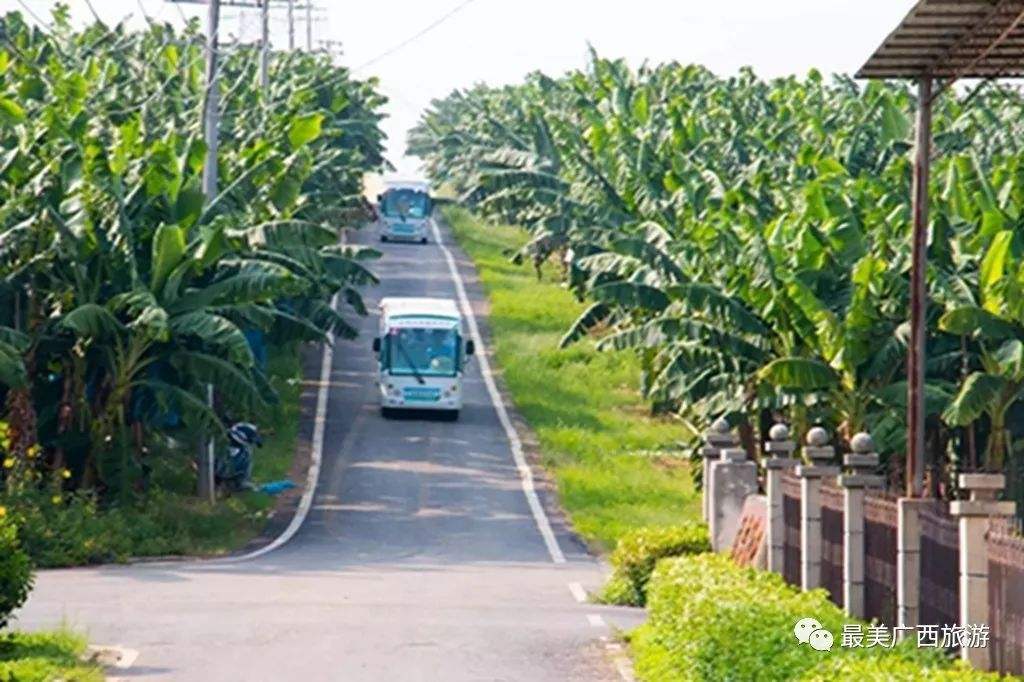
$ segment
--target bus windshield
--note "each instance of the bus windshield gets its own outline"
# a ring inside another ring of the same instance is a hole
[[[455,376],[458,368],[458,332],[454,329],[432,329],[400,328],[392,330],[388,338],[389,347],[388,364],[391,375],[420,376]]]
[[[383,214],[388,217],[394,217],[420,219],[427,217],[430,209],[430,200],[428,195],[411,189],[399,189],[397,190],[390,190],[384,194],[381,209]]]

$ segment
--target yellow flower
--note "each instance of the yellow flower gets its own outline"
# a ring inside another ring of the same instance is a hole
[[[55,505],[59,505],[62,501],[62,497],[59,495],[55,495],[51,498],[51,502]]]
[[[37,445],[32,445],[27,449],[26,453],[29,458],[34,458],[40,451],[40,447]]]
[[[15,463],[15,459],[11,457],[7,457],[9,458],[4,459],[3,464],[4,468],[10,469],[14,467]]]
[[[65,479],[70,479],[72,474],[71,474],[70,470],[66,469],[62,469],[61,476]]]
[[[0,518],[3,518],[6,514],[7,512],[6,507],[2,506],[0,506]]]

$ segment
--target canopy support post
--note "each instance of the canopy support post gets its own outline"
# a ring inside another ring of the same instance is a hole
[[[915,153],[912,184],[912,213],[913,217],[912,238],[910,345],[908,351],[908,396],[906,472],[906,497],[920,497],[923,489],[923,464],[925,449],[925,406],[924,395],[927,291],[926,280],[928,236],[929,181],[931,157],[932,79],[929,74],[918,79],[918,99],[915,138]]]

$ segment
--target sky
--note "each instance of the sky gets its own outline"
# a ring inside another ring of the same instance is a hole
[[[388,138],[388,158],[397,167],[396,176],[417,177],[418,161],[404,156],[406,134],[432,100],[480,82],[496,85],[517,82],[536,69],[554,75],[585,66],[588,43],[606,58],[622,57],[633,63],[670,61],[701,64],[725,76],[746,65],[765,77],[805,73],[812,67],[826,73],[855,71],[914,4],[912,0],[660,0],[374,0],[367,2],[312,0],[319,8],[314,17],[315,41],[327,40],[340,47],[339,62],[355,69],[358,77],[378,76],[382,90],[390,99],[384,125]],[[183,16],[205,16],[206,6],[195,4],[177,4],[163,0],[92,0],[92,8],[108,23],[126,20],[141,26],[143,14],[180,24]],[[259,27],[256,10],[223,9],[222,30],[251,41]],[[0,0],[0,12],[29,9],[45,21],[53,4],[50,0]],[[271,21],[274,47],[287,48],[287,10],[276,6]],[[66,0],[77,22],[89,21],[93,17],[86,0]],[[306,39],[305,10],[296,10],[296,41],[303,47]]]

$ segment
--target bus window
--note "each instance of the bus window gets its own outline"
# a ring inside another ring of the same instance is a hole
[[[400,328],[393,329],[389,337],[388,367],[392,375],[407,376],[411,375],[430,376],[455,376],[458,369],[459,352],[459,342],[458,333],[453,329],[421,329]]]
[[[399,217],[405,219],[422,219],[427,217],[430,211],[430,199],[428,195],[412,190],[402,189],[389,191],[384,194],[381,209],[382,214],[387,217]]]

